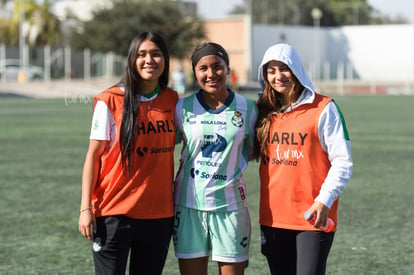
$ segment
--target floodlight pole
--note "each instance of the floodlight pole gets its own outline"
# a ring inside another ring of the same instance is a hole
[[[314,29],[314,50],[315,70],[315,81],[319,83],[320,79],[320,20],[323,15],[322,11],[318,8],[313,8],[311,11],[311,15],[313,19]]]
[[[247,38],[245,38],[245,42],[246,54],[247,52],[245,59],[247,66],[247,77],[246,84],[253,79],[252,72],[252,66],[253,60],[252,62],[253,41],[252,25],[253,17],[253,5],[252,0],[244,0],[245,9],[246,15],[245,17],[247,21]]]
[[[26,62],[25,47],[26,47],[25,43],[24,30],[25,14],[25,10],[24,8],[25,2],[24,0],[20,0],[20,14],[19,35],[19,47],[20,65],[20,69],[18,79],[19,82],[25,82],[26,78],[25,74],[26,70]]]

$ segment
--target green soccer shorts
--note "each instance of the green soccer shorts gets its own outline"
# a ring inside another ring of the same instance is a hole
[[[236,211],[221,212],[211,211],[202,211],[190,208],[180,206],[176,206],[175,210],[174,233],[173,239],[174,241],[175,254],[177,258],[189,259],[209,256],[211,253],[213,261],[229,263],[246,262],[249,257],[249,248],[251,232],[250,218],[248,208],[244,207]]]

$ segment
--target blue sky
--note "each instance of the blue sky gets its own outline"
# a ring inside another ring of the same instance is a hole
[[[398,15],[396,14],[402,15],[407,18],[410,22],[410,23],[414,24],[414,1],[410,0],[368,0],[368,3],[375,8],[379,10],[384,14],[395,16]]]

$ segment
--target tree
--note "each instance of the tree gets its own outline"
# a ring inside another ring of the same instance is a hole
[[[25,19],[24,30],[25,28],[24,34],[26,43],[31,46],[35,46],[54,45],[60,42],[61,38],[59,28],[59,21],[54,15],[49,12],[50,6],[49,0],[44,0],[42,4],[39,4],[38,1],[32,0],[24,0],[24,15]],[[0,42],[12,45],[18,45],[19,41],[21,1],[15,0],[12,8],[13,12],[11,18],[0,19],[1,26],[0,31]],[[1,4],[5,5],[8,0],[2,0]]]
[[[62,35],[60,31],[60,23],[57,17],[50,12],[50,8],[51,4],[49,0],[44,0],[42,4],[38,5],[37,9],[33,12],[33,16],[29,19],[32,26],[36,25],[37,29],[37,33],[34,38],[34,44],[41,46],[48,45],[55,45],[59,44],[62,40]]]
[[[162,35],[167,43],[172,56],[179,58],[185,57],[189,49],[192,49],[199,40],[204,37],[204,31],[202,23],[197,17],[184,16],[180,9],[179,2],[173,1],[160,1],[118,0],[113,3],[113,7],[96,11],[93,15],[93,20],[81,24],[81,31],[77,32],[72,35],[72,46],[79,48],[89,48],[93,50],[105,52],[111,51],[123,55],[127,55],[129,44],[133,37],[139,33],[145,31],[151,31],[156,32]]]
[[[299,25],[304,25],[313,26],[313,19],[310,12],[314,8],[319,8],[323,15],[320,21],[320,26],[331,27],[349,25],[383,24],[396,23],[408,23],[404,18],[399,17],[394,20],[386,16],[382,15],[377,11],[365,0],[350,0],[346,1],[342,0],[296,0],[292,1],[276,0],[247,0],[246,3],[251,2],[252,16],[252,20],[254,24],[276,24]],[[245,6],[238,6],[231,13],[244,13],[246,10]]]

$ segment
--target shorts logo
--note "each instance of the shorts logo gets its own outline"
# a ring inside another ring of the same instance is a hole
[[[101,240],[98,236],[94,241],[92,247],[94,252],[98,252],[102,250],[102,245]]]
[[[266,243],[266,238],[263,231],[261,231],[261,245],[265,245]]]
[[[244,237],[240,243],[240,245],[244,248],[246,248],[248,245],[248,238],[246,237]]]
[[[234,126],[238,127],[242,127],[243,125],[243,120],[242,115],[239,111],[235,111],[231,121]]]

